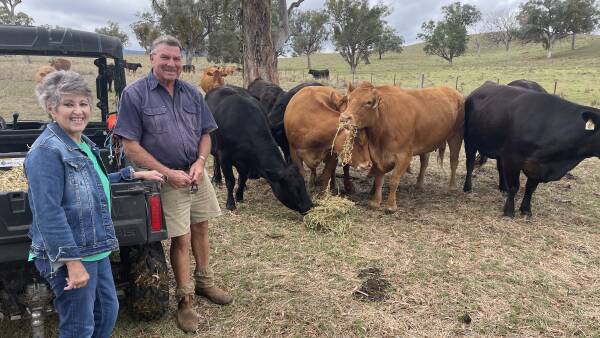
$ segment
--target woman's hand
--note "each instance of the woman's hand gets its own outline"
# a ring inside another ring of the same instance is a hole
[[[88,282],[90,277],[84,266],[80,260],[75,260],[71,261],[67,261],[66,265],[68,272],[68,277],[66,278],[67,284],[64,290],[70,290],[85,287]]]
[[[164,175],[163,175],[157,171],[153,170],[149,170],[147,171],[135,171],[133,175],[135,179],[149,180],[153,181],[164,182]]]

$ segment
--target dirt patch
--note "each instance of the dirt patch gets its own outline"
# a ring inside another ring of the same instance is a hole
[[[359,271],[358,276],[360,278],[365,279],[360,287],[353,292],[353,296],[358,300],[379,301],[383,301],[389,297],[389,292],[391,289],[391,283],[386,279],[382,277],[383,269],[376,267],[368,267]]]

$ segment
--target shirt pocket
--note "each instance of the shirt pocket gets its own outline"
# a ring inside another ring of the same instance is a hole
[[[86,184],[82,181],[86,179],[85,174],[85,169],[87,165],[87,158],[81,157],[77,157],[73,158],[65,159],[65,163],[67,164],[69,181],[73,184],[79,186]]]
[[[157,107],[155,108],[147,108],[143,110],[143,122],[145,129],[152,133],[156,134],[165,133],[167,130],[168,116],[166,107]]]
[[[184,118],[185,118],[187,123],[186,124],[192,128],[195,132],[199,132],[201,129],[201,112],[197,109],[195,105],[184,105],[182,106],[184,113],[185,111]]]

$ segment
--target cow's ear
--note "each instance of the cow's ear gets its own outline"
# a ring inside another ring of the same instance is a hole
[[[375,98],[372,108],[376,110],[381,103],[381,96],[376,92],[378,91],[374,91]]]
[[[585,121],[585,130],[592,131],[596,130],[600,125],[600,112],[588,111],[583,111],[581,114],[582,119]]]
[[[347,84],[347,92],[348,94],[352,92],[355,88],[352,82],[348,81]]]
[[[210,76],[213,76],[214,73],[211,71],[207,71],[206,74]]]

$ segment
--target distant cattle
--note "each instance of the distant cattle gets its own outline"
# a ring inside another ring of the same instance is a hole
[[[519,179],[521,171],[527,176],[524,196],[520,208],[521,214],[531,216],[531,197],[540,182],[557,181],[586,158],[600,156],[600,134],[598,130],[600,123],[600,110],[570,102],[554,95],[511,86],[505,86],[487,82],[470,94],[465,102],[465,145],[467,174],[463,190],[468,193],[472,188],[472,175],[476,152],[497,160],[500,179],[499,187],[508,192],[503,211],[505,216],[514,217],[514,198],[519,189]]]
[[[283,89],[277,85],[268,81],[264,80],[260,78],[257,78],[249,84],[248,89],[250,94],[258,99],[264,109],[265,115],[267,115],[271,110],[277,99],[280,95],[284,93]]]
[[[345,109],[345,102],[340,94],[334,88],[318,86],[310,86],[302,89],[292,98],[287,107],[284,119],[285,130],[289,146],[291,159],[302,172],[304,163],[311,169],[311,184],[319,186],[321,191],[325,190],[329,182],[333,190],[335,186],[335,171],[338,161],[337,156],[342,150],[346,139],[353,136],[350,131],[343,129],[336,135],[339,123],[340,109]],[[352,154],[350,164],[360,170],[370,169],[371,164],[366,134],[365,130],[359,130],[357,136],[353,141]],[[344,187],[347,193],[353,191],[352,185],[349,176],[347,165],[344,169]],[[317,183],[316,169],[324,161],[325,167]]]
[[[214,66],[215,67],[210,67],[205,70],[201,76],[199,85],[203,90],[206,93],[213,89],[225,85],[224,78],[228,74],[224,74],[222,68]]]
[[[112,92],[112,85],[114,80],[115,72],[115,65],[113,64],[108,64],[105,73],[105,75],[108,87],[108,91],[111,92]]]
[[[308,73],[312,75],[314,79],[320,79],[322,78],[329,79],[329,69],[319,70],[310,69]]]
[[[223,68],[223,72],[228,75],[230,75],[234,74],[234,73],[242,70],[243,69],[237,66],[226,66],[224,67]]]
[[[125,67],[129,72],[136,73],[137,69],[142,67],[142,64],[140,63],[132,63],[126,62]]]
[[[195,66],[193,65],[183,65],[182,67],[182,71],[185,73],[189,73],[191,72],[195,73]]]
[[[322,86],[322,84],[317,82],[310,82],[298,85],[294,87],[287,92],[282,93],[275,102],[271,110],[268,115],[269,122],[271,126],[271,130],[277,143],[283,151],[286,161],[290,161],[289,146],[286,135],[283,121],[285,112],[288,105],[293,96],[303,88],[309,86]]]
[[[243,88],[228,86],[222,86],[207,92],[206,100],[214,116],[219,128],[210,134],[215,143],[211,151],[219,162],[225,178],[227,189],[227,198],[226,207],[230,210],[235,209],[235,201],[242,202],[246,182],[248,178],[264,178],[268,183],[277,199],[287,207],[304,214],[313,206],[306,189],[303,178],[294,164],[286,164],[271,135],[266,117],[258,101]],[[233,199],[233,191],[235,184],[235,179],[232,168],[235,167],[238,173],[238,188]]]
[[[50,66],[41,66],[37,71],[34,77],[36,83],[40,83],[46,75],[47,75],[57,70],[54,67]]]
[[[50,61],[50,66],[51,66],[57,70],[70,70],[71,66],[71,62],[69,60],[61,58],[55,58]]]
[[[459,155],[463,137],[464,111],[464,100],[462,94],[451,88],[444,87],[415,89],[402,88],[394,86],[374,86],[368,82],[364,82],[355,89],[351,84],[348,88],[347,108],[340,116],[341,121],[350,122],[359,128],[367,128],[369,148],[373,165],[371,173],[375,178],[373,189],[374,194],[370,203],[371,208],[379,208],[382,198],[383,174],[392,171],[389,181],[389,193],[385,209],[387,213],[397,211],[396,192],[401,178],[409,166],[413,155],[423,155],[437,149],[443,149],[448,144],[450,152],[451,173],[449,187],[454,188],[456,184],[455,179]]]

